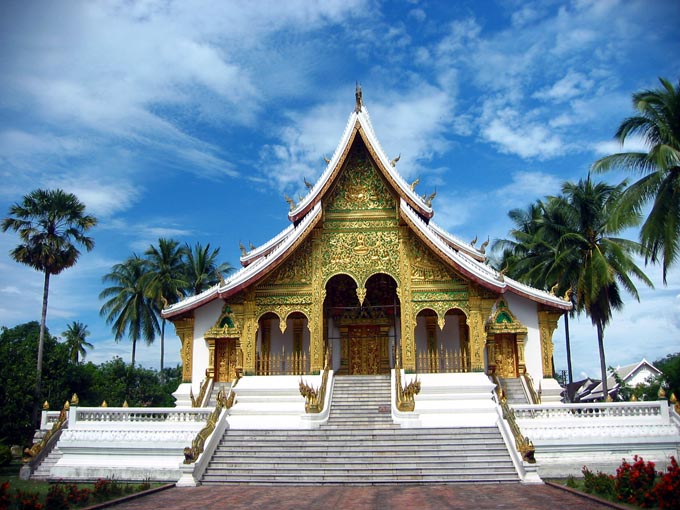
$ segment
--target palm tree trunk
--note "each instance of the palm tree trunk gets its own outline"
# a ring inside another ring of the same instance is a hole
[[[37,359],[35,395],[33,407],[32,422],[35,425],[38,421],[38,414],[40,406],[41,394],[42,365],[43,359],[44,341],[46,326],[46,320],[48,300],[50,276],[49,272],[45,271],[43,296],[40,328]]]
[[[132,352],[131,367],[134,367],[135,365],[136,347],[136,339],[133,338],[132,342],[133,342],[132,348]]]
[[[572,367],[571,358],[570,337],[569,328],[569,314],[568,312],[564,314],[565,330],[566,350],[568,369],[568,383],[571,384],[573,383]]]
[[[603,392],[603,398],[605,402],[608,396],[607,377],[606,363],[605,359],[604,340],[604,326],[598,323],[597,326],[598,343],[600,359],[601,372]]]
[[[164,358],[164,338],[165,324],[166,322],[164,318],[162,320],[160,350],[161,348],[160,357],[160,373],[161,383],[163,380]]]

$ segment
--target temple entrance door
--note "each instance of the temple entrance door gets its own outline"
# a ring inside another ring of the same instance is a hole
[[[349,374],[354,375],[380,374],[389,372],[388,339],[386,328],[373,325],[348,326],[348,341],[349,351],[348,356]]]
[[[495,337],[495,372],[499,377],[506,378],[515,378],[519,376],[518,371],[517,344],[515,334],[497,334]]]
[[[215,340],[215,355],[214,382],[230,382],[236,378],[237,354],[236,343],[236,339],[229,339],[224,338]]]

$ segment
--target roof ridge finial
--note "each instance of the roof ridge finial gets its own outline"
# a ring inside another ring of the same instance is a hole
[[[355,97],[356,99],[355,112],[360,114],[360,112],[363,107],[362,95],[362,91],[360,83],[357,80],[356,85]]]

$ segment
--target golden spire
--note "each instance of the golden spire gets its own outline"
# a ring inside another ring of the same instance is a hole
[[[356,82],[355,99],[356,99],[355,110],[356,113],[359,113],[363,107],[362,95],[362,91],[361,86],[358,82]]]

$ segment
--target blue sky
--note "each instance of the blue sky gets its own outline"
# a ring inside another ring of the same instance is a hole
[[[377,135],[390,158],[402,154],[397,169],[409,180],[420,178],[419,192],[437,191],[434,221],[465,240],[505,237],[510,226],[507,211],[559,191],[562,182],[585,177],[591,161],[620,149],[611,139],[620,121],[631,113],[630,98],[634,91],[658,86],[658,76],[680,79],[680,3],[660,0],[495,1],[398,1],[356,0],[302,1],[24,1],[4,0],[0,10],[0,215],[36,187],[59,187],[78,195],[100,222],[92,233],[97,246],[73,268],[52,279],[48,324],[52,334],[60,334],[73,319],[87,323],[95,348],[86,358],[99,363],[117,355],[129,362],[131,342],[116,343],[99,313],[102,276],[134,252],[141,253],[161,236],[220,247],[223,260],[238,265],[239,242],[260,245],[287,226],[285,194],[295,196],[304,191],[303,178],[317,179],[337,144],[354,104],[354,84],[358,80]],[[626,365],[646,356],[650,361],[680,349],[680,268],[673,269],[664,288],[658,266],[646,268],[657,289],[640,288],[641,303],[627,297],[623,313],[617,313],[605,337],[609,365]],[[10,326],[40,318],[41,274],[13,262],[7,254],[18,240],[8,233],[0,235],[0,325]],[[595,330],[585,318],[572,325],[574,375],[599,375]],[[159,344],[138,349],[137,360],[145,366],[158,366]],[[179,340],[171,333],[166,350],[166,366],[179,362]],[[562,325],[555,334],[557,369],[566,368]],[[618,183],[622,176],[610,173],[602,178]]]

